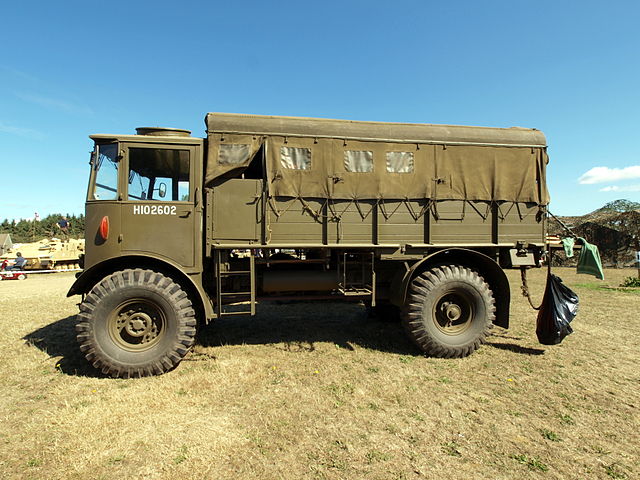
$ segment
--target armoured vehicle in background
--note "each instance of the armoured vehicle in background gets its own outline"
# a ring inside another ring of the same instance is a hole
[[[277,299],[362,301],[370,305],[401,310],[404,327],[412,341],[426,354],[442,357],[464,357],[481,346],[493,325],[509,327],[510,290],[504,268],[539,266],[545,247],[546,207],[549,200],[546,184],[546,137],[536,129],[407,124],[213,113],[206,115],[207,138],[193,138],[186,130],[142,128],[134,135],[91,135],[94,144],[86,208],[86,255],[83,270],[67,295],[83,295],[76,329],[81,351],[95,367],[115,378],[161,374],[175,367],[194,344],[197,324],[232,315],[254,314],[261,299]]]
[[[63,240],[56,238],[51,238],[29,243],[15,243],[5,254],[0,256],[0,260],[6,259],[10,261],[15,260],[17,253],[19,252],[28,260],[24,270],[78,270],[84,253],[85,239],[73,239]]]

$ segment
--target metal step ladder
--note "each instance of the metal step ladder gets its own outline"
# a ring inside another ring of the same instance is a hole
[[[255,258],[252,250],[249,259],[249,270],[226,270],[222,261],[222,250],[215,250],[215,257],[216,285],[216,313],[218,318],[223,316],[238,315],[255,315],[256,309]],[[250,291],[236,291],[224,290],[224,286],[225,280],[232,278],[232,277],[239,278],[245,277],[250,286]],[[247,308],[229,310],[232,305]],[[245,304],[248,300],[249,304]]]
[[[344,252],[338,264],[338,269],[340,281],[339,287],[339,291],[342,295],[356,297],[371,298],[372,305],[375,305],[375,295],[376,275],[374,265],[375,254],[371,252],[352,252],[348,253]]]

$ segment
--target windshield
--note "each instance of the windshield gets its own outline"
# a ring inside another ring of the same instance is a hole
[[[118,170],[118,161],[117,154],[118,148],[117,144],[106,144],[104,145],[97,145],[92,163],[92,167],[94,171],[94,188],[90,190],[89,200],[117,200]]]

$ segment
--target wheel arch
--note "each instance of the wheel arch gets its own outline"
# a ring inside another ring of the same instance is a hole
[[[510,296],[510,288],[508,279],[505,273],[495,260],[483,253],[463,248],[451,248],[436,252],[424,258],[405,270],[404,275],[395,277],[392,287],[392,303],[401,307],[405,303],[410,283],[415,276],[438,265],[449,264],[458,264],[476,270],[485,280],[493,292],[496,308],[494,324],[504,328],[509,328]]]
[[[212,318],[214,314],[209,298],[201,285],[175,265],[157,258],[138,255],[130,255],[110,259],[94,265],[80,274],[68,291],[67,296],[87,294],[100,280],[117,271],[136,268],[149,269],[169,276],[186,290],[193,302],[197,313],[201,314],[204,319]]]

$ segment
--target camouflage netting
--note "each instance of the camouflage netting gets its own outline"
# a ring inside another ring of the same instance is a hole
[[[210,186],[218,179],[238,175],[247,168],[261,147],[265,148],[269,194],[274,196],[297,198],[326,198],[351,200],[374,199],[416,199],[525,202],[546,205],[549,199],[546,183],[546,141],[543,134],[537,130],[518,128],[497,128],[367,122],[209,113],[206,118],[208,137],[208,162],[206,168],[205,185]]]
[[[640,210],[635,210],[624,212],[607,211],[606,209],[601,209],[581,217],[561,217],[562,221],[570,227],[576,235],[586,238],[589,242],[597,245],[604,263],[611,266],[635,266],[635,252],[637,251],[640,234]],[[567,235],[564,229],[555,222],[550,222],[550,231],[563,236]]]

